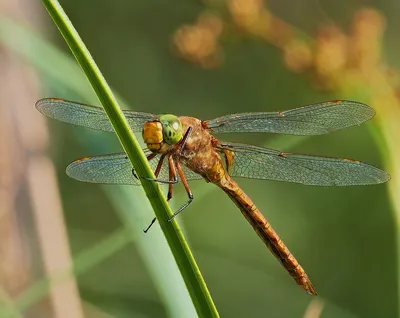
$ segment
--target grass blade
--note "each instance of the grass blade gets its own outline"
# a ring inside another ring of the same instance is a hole
[[[57,0],[41,0],[67,43],[79,64],[84,71],[104,108],[124,149],[138,174],[145,177],[154,178],[153,172],[147,162],[146,158],[141,150],[138,142],[130,130],[128,125],[120,109],[112,92],[90,54]],[[160,226],[165,236],[171,250],[174,256],[193,302],[199,316],[204,317],[217,317],[218,313],[212,299],[204,280],[185,239],[176,221],[169,223],[167,221],[172,214],[172,212],[162,193],[158,184],[144,180],[142,180],[142,185],[159,221]]]

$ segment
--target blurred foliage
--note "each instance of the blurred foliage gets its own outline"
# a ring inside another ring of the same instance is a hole
[[[161,0],[141,1],[68,0],[62,3],[108,81],[136,110],[157,113],[172,113],[205,119],[233,112],[281,110],[329,99],[353,98],[368,102],[378,111],[375,122],[328,135],[308,138],[289,150],[321,155],[355,158],[387,169],[396,176],[395,152],[390,141],[390,128],[397,124],[398,100],[386,96],[399,97],[399,57],[399,36],[398,3],[362,1],[355,2],[251,0],[165,1]],[[240,184],[272,224],[311,278],[323,304],[321,317],[394,317],[398,315],[398,294],[399,276],[396,202],[398,194],[392,189],[389,196],[385,185],[348,188],[318,188],[270,181],[239,180]],[[200,181],[193,183],[194,203],[178,219],[184,223],[194,253],[222,317],[302,317],[313,300],[297,286],[267,250],[230,200],[213,185]],[[60,184],[73,254],[99,242],[121,227],[121,220],[101,186],[81,184],[66,177],[64,167],[75,158],[120,150],[114,138],[102,133],[83,134],[84,129],[52,122],[53,156],[58,168]],[[118,317],[165,317],[167,313],[137,247],[130,244],[78,277],[81,296],[99,308]],[[229,136],[230,140],[268,146],[270,141],[279,148],[270,135],[254,134]],[[42,78],[48,94],[74,100],[78,96],[64,87]],[[173,201],[177,206],[186,199],[184,191],[178,184]],[[67,49],[57,34],[53,39],[60,48]],[[80,138],[91,145],[90,150],[75,141]],[[388,185],[397,184],[395,178]],[[365,8],[372,4],[377,8]]]

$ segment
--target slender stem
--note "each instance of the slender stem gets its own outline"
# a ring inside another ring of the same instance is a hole
[[[60,5],[57,0],[42,0],[42,2],[67,43],[79,64],[84,71],[104,108],[123,147],[138,174],[145,177],[154,179],[155,177],[140,147],[120,109],[112,92],[83,42],[75,29]],[[179,268],[197,312],[200,317],[217,317],[219,316],[203,278],[186,241],[176,221],[169,223],[166,221],[172,216],[172,212],[157,183],[141,179],[142,185],[158,219],[161,227]]]

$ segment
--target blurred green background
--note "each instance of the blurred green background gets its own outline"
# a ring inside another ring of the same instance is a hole
[[[385,95],[374,94],[363,81],[371,80],[368,76],[356,78],[354,86],[322,85],[321,74],[312,66],[295,73],[283,60],[281,46],[235,25],[226,1],[184,1],[140,0],[132,1],[70,0],[60,2],[92,54],[108,82],[133,110],[146,112],[185,115],[206,119],[236,112],[282,110],[330,99],[356,99],[372,104],[379,114],[372,122],[328,135],[297,139],[258,134],[220,136],[225,139],[296,152],[357,159],[386,169],[394,177],[389,183],[396,183],[394,153],[386,137],[398,138],[386,128],[398,126],[395,107],[380,109],[376,106]],[[387,185],[344,188],[319,188],[271,181],[237,180],[254,201],[305,269],[319,294],[317,298],[310,297],[300,289],[258,238],[229,198],[216,187],[203,181],[193,181],[194,203],[178,217],[222,318],[224,317],[398,317],[398,249],[395,184],[390,192]],[[64,172],[66,164],[79,157],[121,151],[115,136],[51,121],[49,153],[56,169],[66,228],[73,260],[88,251],[76,277],[80,296],[85,305],[95,308],[96,314],[85,310],[86,317],[173,317],[194,315],[188,297],[168,288],[160,276],[174,277],[163,265],[163,255],[157,256],[165,247],[156,224],[147,235],[141,233],[153,216],[140,189],[84,184],[68,178]],[[38,2],[34,11],[22,17],[2,12],[0,23],[2,47],[38,75],[38,97],[53,96],[84,102],[96,103],[95,97],[54,25]],[[306,33],[302,39],[312,42],[320,25],[335,25],[347,35],[357,13],[371,5],[386,22],[386,31],[380,39],[382,53],[374,67],[380,70],[390,68],[394,73],[388,86],[398,98],[399,36],[399,3],[392,1],[283,1],[256,2],[257,7]],[[225,27],[217,42],[217,52],[211,64],[185,57],[174,42],[174,34],[185,25],[195,26],[198,16],[214,14]],[[27,195],[17,215],[23,225],[17,227],[28,247],[30,277],[24,287],[10,293],[15,300],[30,286],[44,276],[39,243],[34,243],[39,234],[34,222],[28,222],[21,210],[33,208]],[[136,231],[125,243],[99,245],[130,223]],[[182,185],[176,185],[172,205],[175,209],[187,199]],[[25,307],[27,316],[52,317],[45,309],[31,310]],[[6,106],[3,98],[1,107],[33,108],[35,100],[27,100],[25,105]],[[187,312],[173,310],[174,302],[188,307]],[[126,199],[136,200],[131,207],[124,205]],[[249,12],[246,2],[242,2],[244,12]],[[334,80],[340,82],[340,71]]]

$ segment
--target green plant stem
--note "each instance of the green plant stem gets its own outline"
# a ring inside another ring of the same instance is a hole
[[[140,146],[130,129],[120,109],[112,92],[83,42],[76,31],[57,0],[42,0],[42,2],[70,48],[76,59],[85,73],[105,110],[122,145],[138,175],[151,178],[155,177]],[[203,278],[186,241],[176,221],[168,222],[172,212],[162,193],[158,184],[154,182],[141,179],[142,185],[158,219],[161,228],[177,263],[190,295],[197,312],[200,317],[218,317],[219,315]]]

